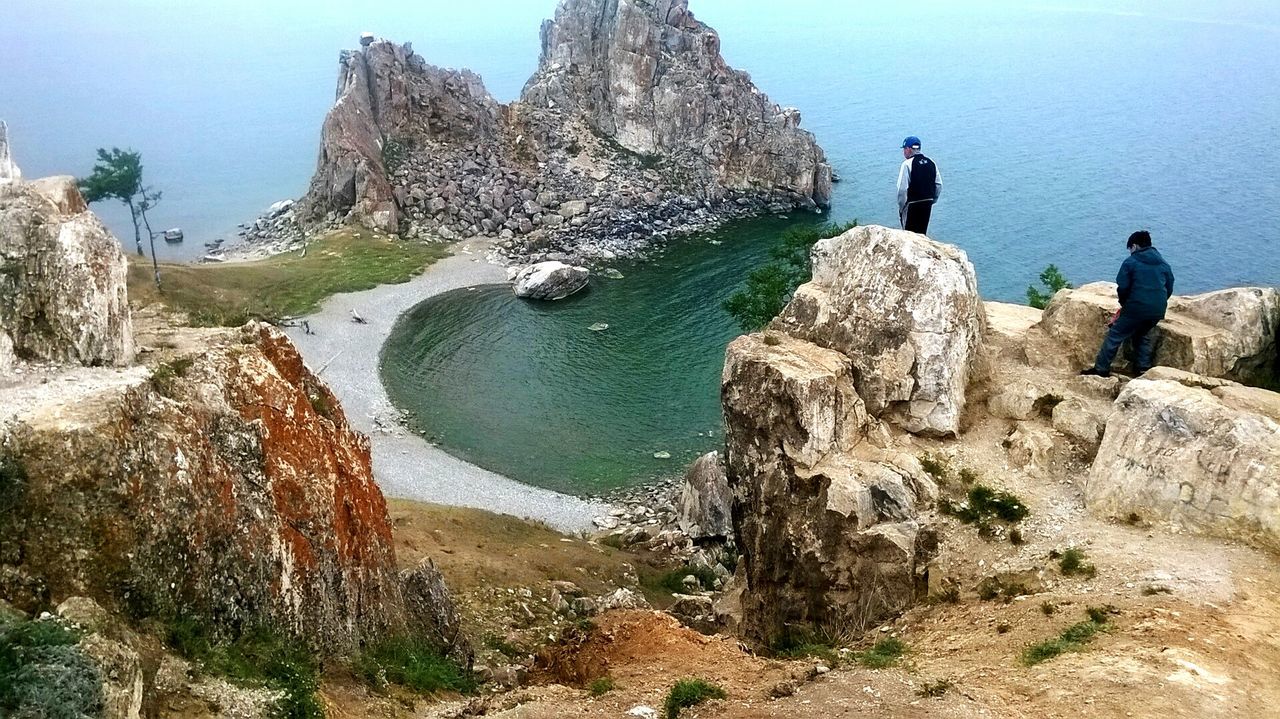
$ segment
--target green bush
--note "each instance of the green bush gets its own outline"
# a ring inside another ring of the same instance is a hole
[[[356,660],[355,669],[364,679],[375,686],[392,683],[422,694],[430,694],[442,691],[453,691],[461,693],[473,693],[477,688],[477,681],[472,673],[441,654],[436,646],[430,642],[419,638],[399,637],[384,640],[370,646]]]
[[[660,576],[656,582],[657,587],[672,593],[686,594],[689,590],[684,586],[684,577],[691,575],[697,578],[700,586],[704,589],[709,590],[713,589],[717,578],[714,571],[706,567],[689,565],[666,573]]]
[[[1059,564],[1062,575],[1069,576],[1079,575],[1091,578],[1096,575],[1096,567],[1092,564],[1086,562],[1086,556],[1083,550],[1074,547],[1066,550],[1062,553]]]
[[[887,637],[877,641],[870,650],[854,654],[857,661],[865,667],[876,669],[886,668],[895,665],[906,652],[906,644],[899,639],[894,637]]]
[[[603,695],[616,688],[616,684],[612,678],[608,676],[596,678],[589,686],[589,691],[593,697],[598,697]]]
[[[718,686],[700,679],[693,678],[679,680],[669,692],[664,703],[664,711],[666,719],[677,719],[682,709],[692,707],[711,699],[723,699],[727,696],[724,690]]]
[[[80,719],[86,716],[99,716],[103,710],[102,679],[98,669],[78,648],[79,635],[54,620],[29,621],[25,619],[5,619],[0,616],[0,716],[37,717],[52,719]]]
[[[1050,264],[1039,275],[1040,281],[1045,290],[1038,289],[1034,286],[1028,286],[1026,294],[1029,305],[1038,309],[1044,309],[1057,291],[1064,289],[1070,289],[1074,286],[1068,282],[1056,265]]]
[[[831,224],[791,227],[784,232],[779,242],[770,252],[771,262],[750,272],[746,280],[746,287],[734,293],[722,306],[735,319],[744,331],[751,332],[762,328],[780,314],[798,286],[809,280],[812,272],[810,254],[813,247],[819,240],[837,236],[857,226],[857,221],[844,224]]]
[[[324,717],[324,708],[317,695],[319,683],[319,668],[309,648],[302,643],[266,627],[250,628],[232,639],[221,637],[210,630],[209,623],[191,616],[180,616],[169,621],[166,628],[166,642],[182,655],[198,663],[204,670],[243,684],[259,684],[281,691],[284,695],[277,707],[277,716],[283,719],[320,719]]]
[[[1029,511],[1019,498],[1010,493],[996,490],[983,484],[977,484],[969,489],[965,503],[959,505],[946,499],[939,503],[939,508],[943,513],[948,514],[967,524],[974,524],[981,528],[995,520],[1012,523],[1018,522],[1028,517]]]

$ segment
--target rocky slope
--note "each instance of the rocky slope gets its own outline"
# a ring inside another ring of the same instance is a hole
[[[295,207],[246,230],[251,247],[265,242],[278,249],[301,239],[302,229],[351,222],[410,237],[497,237],[508,255],[538,259],[605,259],[739,215],[826,207],[830,200],[831,170],[811,133],[799,129],[799,112],[772,104],[745,73],[729,68],[720,54],[718,35],[689,12],[685,0],[643,1],[564,0],[544,28],[540,65],[517,102],[496,103],[473,72],[435,68],[405,45],[379,40],[341,55],[337,101],[324,122],[318,168],[305,198]]]

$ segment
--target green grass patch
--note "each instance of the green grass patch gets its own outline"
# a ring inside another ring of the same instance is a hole
[[[1079,651],[1099,633],[1109,630],[1109,615],[1118,613],[1115,607],[1091,607],[1086,611],[1089,619],[1072,625],[1063,630],[1059,636],[1027,647],[1022,654],[1021,659],[1024,666],[1033,666],[1072,651]]]
[[[437,647],[431,643],[418,638],[401,637],[384,640],[370,646],[355,660],[354,667],[358,674],[376,688],[390,683],[406,688],[420,694],[433,694],[444,691],[451,691],[465,694],[474,693],[477,688],[477,681],[473,674],[449,659],[441,655]]]
[[[670,593],[686,594],[691,590],[684,585],[684,577],[693,576],[698,579],[699,587],[705,590],[712,590],[717,578],[715,572],[709,568],[689,565],[684,567],[666,572],[646,580],[642,576],[642,585],[647,584],[650,589],[657,591],[664,591]]]
[[[592,697],[599,697],[615,689],[616,684],[612,677],[604,676],[596,679],[591,682],[588,689]]]
[[[104,708],[101,687],[102,679],[94,663],[82,653],[77,645],[81,635],[55,620],[31,620],[0,615],[0,716],[58,719],[80,719],[86,716],[100,716]]]
[[[920,462],[922,469],[939,483],[944,483],[948,478],[950,471],[950,467],[946,458],[930,454],[925,454],[918,458]]]
[[[941,499],[938,504],[939,511],[953,517],[966,524],[975,525],[982,537],[990,537],[996,534],[995,522],[1016,523],[1026,518],[1029,514],[1028,508],[1013,494],[997,490],[982,484],[974,484],[967,492],[965,500],[959,503],[947,498]],[[1022,542],[1021,530],[1011,530],[1009,534],[1010,541],[1016,545]]]
[[[266,686],[284,693],[275,713],[282,719],[320,719],[324,717],[323,705],[318,696],[319,667],[311,651],[305,644],[266,627],[251,628],[232,639],[221,637],[210,631],[208,623],[192,617],[180,617],[169,622],[166,628],[166,642],[182,655],[196,662],[206,671],[242,684]]]
[[[1059,568],[1064,576],[1082,576],[1089,578],[1096,576],[1096,567],[1086,561],[1086,555],[1084,551],[1075,547],[1064,550],[1059,560]]]
[[[854,657],[856,661],[866,667],[874,669],[881,669],[890,667],[896,664],[906,653],[906,646],[903,641],[895,637],[887,637],[877,641],[869,650],[855,653]]]
[[[726,693],[721,687],[701,679],[692,678],[679,680],[667,694],[664,704],[664,715],[666,719],[677,719],[683,709],[692,707],[712,699],[723,699],[727,697]]]
[[[272,319],[315,312],[320,302],[333,294],[365,290],[384,284],[404,283],[449,253],[444,245],[384,238],[362,230],[341,230],[309,243],[305,258],[300,250],[256,261],[218,264],[160,264],[163,291],[156,291],[149,264],[131,260],[129,275],[129,297],[144,304],[159,303],[188,314],[193,324],[205,326],[238,326],[252,319]]]

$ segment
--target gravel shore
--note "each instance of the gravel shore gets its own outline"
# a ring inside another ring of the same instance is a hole
[[[485,260],[491,244],[479,239],[454,244],[452,256],[436,263],[408,283],[382,286],[367,291],[337,295],[325,301],[318,312],[305,318],[314,334],[307,335],[300,326],[286,330],[306,360],[340,399],[351,425],[371,438],[374,475],[386,495],[392,497],[487,510],[542,521],[564,532],[590,528],[593,517],[609,514],[609,506],[520,483],[453,457],[402,426],[380,380],[378,366],[381,349],[400,315],[423,300],[454,289],[506,281],[505,269]],[[363,325],[352,320],[353,308],[367,322]]]

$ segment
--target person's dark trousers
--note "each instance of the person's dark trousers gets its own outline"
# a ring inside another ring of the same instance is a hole
[[[1155,329],[1160,319],[1130,317],[1122,313],[1110,327],[1095,361],[1095,369],[1103,373],[1108,373],[1119,349],[1126,340],[1130,340],[1134,351],[1133,361],[1135,373],[1140,374],[1151,368]]]
[[[903,228],[908,231],[926,235],[931,216],[932,202],[923,201],[909,204],[904,209]]]

